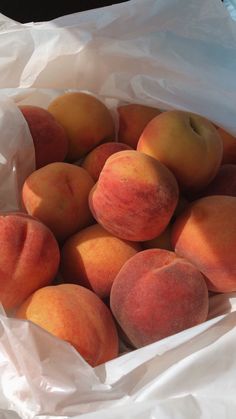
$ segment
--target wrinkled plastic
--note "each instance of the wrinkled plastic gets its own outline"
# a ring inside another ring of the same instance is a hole
[[[84,89],[108,97],[113,97],[126,101],[138,101],[166,109],[175,108],[188,109],[202,114],[236,134],[235,107],[236,75],[236,25],[220,0],[190,0],[186,2],[179,0],[130,0],[130,1],[109,7],[70,15],[48,22],[22,25],[0,16],[0,87],[41,88]]]
[[[12,99],[6,96],[0,96],[0,180],[0,211],[21,210],[21,196],[20,192],[25,179],[32,171],[35,167],[35,159],[33,141],[27,124],[21,113]]]
[[[224,0],[224,6],[226,7],[230,14],[232,18],[232,19],[236,20],[236,1],[234,0]]]
[[[17,412],[20,418],[67,418],[72,417],[91,418],[139,418],[162,419],[191,417],[195,419],[200,417],[235,418],[236,407],[235,402],[236,381],[235,377],[236,359],[234,355],[236,348],[236,295],[212,297],[219,300],[211,303],[217,312],[233,312],[215,317],[200,325],[140,349],[122,355],[114,360],[95,368],[90,367],[70,345],[57,339],[30,322],[0,316],[1,333],[0,344],[0,374],[1,378],[0,393],[0,405],[7,418],[11,419],[10,410]]]
[[[50,22],[20,24],[0,15],[0,128],[1,136],[0,159],[0,198],[1,210],[20,209],[20,188],[24,179],[35,168],[33,142],[25,122],[16,105],[20,103],[29,103],[47,107],[50,98],[65,90],[87,90],[99,96],[112,108],[118,102],[137,102],[156,106],[162,109],[185,109],[202,114],[236,135],[236,24],[219,0],[191,0],[187,2],[172,0],[132,0],[122,4],[63,17]],[[31,418],[50,419],[54,418],[119,419],[147,419],[194,418],[235,419],[236,415],[236,298],[235,294],[211,296],[209,319],[203,324],[140,349],[122,354],[117,359],[92,369],[70,345],[55,338],[31,323],[7,317],[2,310],[0,316],[0,415],[2,419]]]

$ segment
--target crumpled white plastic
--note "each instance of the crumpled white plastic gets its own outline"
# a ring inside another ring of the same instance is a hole
[[[16,105],[20,103],[29,103],[47,107],[49,99],[66,90],[87,90],[100,97],[112,108],[118,102],[136,102],[157,106],[163,109],[185,109],[202,114],[236,135],[236,25],[220,0],[190,0],[186,2],[179,0],[131,0],[126,3],[58,18],[50,22],[20,24],[0,14],[0,198],[1,210],[20,209],[20,188],[26,176],[33,170],[35,165],[32,139],[25,122]],[[194,418],[235,419],[236,415],[236,293],[211,296],[209,318],[205,323],[135,351],[124,353],[116,359],[93,369],[80,356],[70,345],[55,338],[31,323],[7,317],[0,313],[0,417],[4,419],[54,419],[82,418],[91,419],[147,419]]]
[[[6,96],[0,96],[0,180],[0,210],[3,211],[16,210],[21,209],[21,196],[20,192],[25,178],[35,169],[35,159],[33,141],[27,124],[21,113],[12,99]]]
[[[236,1],[234,0],[224,0],[224,4],[233,19],[236,20]]]
[[[236,134],[235,110],[236,70],[236,27],[227,10],[220,0],[203,0],[183,2],[182,0],[131,0],[120,4],[61,17],[49,22],[20,24],[0,16],[0,87],[41,88],[84,89],[108,97],[115,97],[120,100],[137,101],[167,109],[172,107],[191,110],[202,114]]]
[[[92,418],[184,418],[190,415],[194,418],[207,417],[234,419],[236,410],[235,396],[236,386],[235,372],[236,360],[234,354],[236,347],[236,314],[234,310],[231,314],[217,316],[200,325],[135,351],[127,353],[94,369],[90,367],[70,345],[57,339],[30,322],[0,316],[1,331],[0,348],[1,395],[0,399],[1,407],[10,419],[10,410],[17,412],[20,418],[67,418],[71,417]],[[236,309],[236,295],[229,295],[226,299],[231,311]]]

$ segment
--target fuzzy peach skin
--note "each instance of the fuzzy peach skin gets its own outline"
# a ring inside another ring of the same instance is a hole
[[[199,324],[206,320],[208,312],[208,290],[203,276],[196,267],[186,260],[177,256],[174,252],[162,249],[149,249],[138,253],[126,262],[114,280],[111,291],[110,300],[110,306],[114,316],[128,338],[135,348],[139,348]]]
[[[164,165],[153,158],[137,151],[133,150],[119,151],[108,158],[100,174],[98,181],[92,189],[89,195],[89,202],[90,208],[96,221],[112,234],[122,239],[134,241],[142,241],[149,240],[155,237],[165,229],[169,222],[177,205],[179,192],[177,182],[174,176]]]
[[[111,287],[115,277],[125,262],[135,254],[143,249],[139,243],[131,242],[120,239],[111,234],[97,223],[82,230],[69,238],[65,243],[61,251],[61,262],[60,271],[65,282],[74,282],[92,289],[101,298],[109,297]]]
[[[50,163],[58,161],[64,161],[68,150],[68,138],[65,130],[47,110],[38,106],[28,105],[18,105],[28,125],[34,144],[35,151],[36,169],[44,166]]]
[[[109,309],[95,293],[83,287],[73,284],[62,284],[44,287],[36,291],[20,306],[15,315],[16,318],[25,319],[31,321],[55,336],[70,343],[91,366],[94,367],[118,356],[118,338],[117,331],[113,317]]]
[[[223,151],[223,146],[221,138],[216,128],[210,121],[203,117],[193,113],[175,110],[163,112],[159,115],[150,121],[144,130],[138,142],[137,150],[156,158],[168,167],[176,177],[181,191],[186,192],[198,191],[205,187],[215,176],[221,163]]]
[[[56,240],[52,233],[44,224],[24,213],[5,212],[0,214],[0,245],[1,249],[0,256],[0,300],[6,311],[12,311],[35,290],[51,283],[55,277],[58,271],[60,256],[59,248]]]
[[[129,104],[118,106],[117,110],[118,114],[118,140],[127,144],[133,148],[136,149],[139,138],[147,124],[155,117],[162,112],[157,108],[145,105],[133,103]]]
[[[223,153],[222,164],[236,164],[236,137],[231,134],[221,127],[217,127],[218,133],[219,133],[223,143]]]
[[[65,129],[69,139],[69,148],[67,156],[67,160],[70,162],[74,162],[82,157],[99,144],[113,139],[115,135],[115,128],[112,116],[109,110],[104,103],[91,94],[80,92],[70,92],[58,96],[48,105],[48,110]]]
[[[81,166],[87,170],[94,180],[96,182],[105,163],[105,162],[109,156],[119,151],[132,149],[132,148],[125,144],[120,142],[106,142],[108,143],[101,144],[94,148],[92,151],[87,154],[82,163]]]
[[[27,212],[39,219],[50,228],[59,242],[63,242],[67,238],[81,229],[87,226],[93,222],[93,218],[88,205],[88,196],[90,191],[94,184],[93,180],[87,171],[79,166],[63,162],[58,163],[52,163],[35,171],[25,180],[22,190],[22,201]]]
[[[193,202],[188,207],[176,220],[172,228],[171,241],[173,247],[178,255],[186,258],[191,262],[205,275],[208,287],[210,291],[219,292],[229,292],[236,291],[236,260],[235,256],[236,242],[236,197],[215,195],[201,198]]]
[[[236,197],[236,164],[224,164],[219,168],[218,172],[215,177],[206,188],[204,188],[201,192],[201,197],[205,196],[214,195],[227,195]]]

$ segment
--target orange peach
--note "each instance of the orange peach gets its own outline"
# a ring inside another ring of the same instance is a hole
[[[44,287],[34,292],[19,308],[16,313],[17,318],[29,320],[36,324],[45,330],[58,338],[70,343],[90,365],[94,367],[112,359],[118,355],[118,339],[116,327],[111,312],[97,295],[86,288],[73,284],[62,284],[58,285]]]
[[[28,105],[18,105],[28,125],[34,143],[35,153],[36,169],[44,166],[50,163],[60,161],[64,161],[68,150],[68,138],[65,130],[47,110],[38,106]]]
[[[183,213],[178,217],[173,225],[171,239],[172,245],[178,255],[186,258],[191,262],[205,275],[208,287],[210,291],[219,292],[229,292],[236,291],[236,260],[235,256],[236,240],[236,197],[215,195],[201,198],[191,203]]]
[[[217,127],[218,133],[219,133],[223,143],[223,153],[222,164],[236,164],[236,137],[231,134],[221,127]]]
[[[58,244],[52,233],[44,224],[30,216],[23,213],[6,212],[0,214],[0,245],[1,249],[0,256],[0,300],[6,310],[12,311],[35,290],[51,283],[57,274],[60,256]]]
[[[69,148],[67,156],[67,160],[70,162],[74,162],[78,160],[99,144],[108,141],[114,138],[115,132],[114,122],[111,113],[104,103],[91,94],[80,92],[69,92],[56,97],[49,105],[48,110],[65,129],[69,139]]]
[[[150,249],[139,252],[125,263],[116,277],[112,286],[110,298],[110,306],[115,318],[134,347],[138,348],[154,342],[204,322],[207,318],[208,312],[208,292],[204,277],[197,268],[188,261],[183,258],[178,257],[174,252],[162,249]]]
[[[133,103],[134,104],[130,104],[122,105],[117,108],[118,116],[118,140],[127,144],[133,148],[136,149],[139,138],[147,124],[155,117],[162,112],[157,108],[145,105]]]
[[[162,233],[168,224],[176,207],[178,200],[178,187],[177,182],[173,174],[160,162],[153,158],[135,150],[119,151],[112,155],[107,159],[97,182],[89,194],[89,202],[90,208],[96,221],[112,234],[123,239],[133,241],[144,241],[149,240]]]
[[[123,143],[119,142],[108,142],[99,145],[89,152],[83,161],[81,165],[81,167],[85,168],[89,173],[91,175],[95,182],[97,181],[101,171],[108,157],[116,152],[124,150],[132,149],[129,146]]]
[[[218,131],[210,121],[203,117],[193,113],[176,110],[163,112],[159,115],[150,121],[144,130],[138,142],[137,150],[156,158],[168,167],[177,178],[181,192],[189,192],[198,191],[205,187],[215,176],[221,163],[223,150],[223,145]]]
[[[97,223],[82,230],[69,238],[65,243],[61,251],[61,266],[60,270],[64,281],[76,283],[87,287],[93,290],[99,297],[104,298],[109,296],[111,287],[115,277],[125,262],[140,250],[141,252],[141,245],[138,243],[125,241],[114,236]]]
[[[88,196],[90,191],[94,184],[93,180],[87,171],[79,166],[63,162],[58,163],[52,163],[33,172],[25,181],[22,190],[22,199],[24,207],[29,214],[38,218],[51,229],[58,241],[62,242],[71,235],[83,228],[87,226],[93,222],[93,218],[88,205]]]

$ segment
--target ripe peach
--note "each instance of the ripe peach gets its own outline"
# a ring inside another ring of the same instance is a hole
[[[176,177],[181,191],[186,192],[198,191],[205,187],[215,176],[221,163],[223,150],[223,145],[219,133],[212,123],[202,116],[188,112],[174,110],[164,112],[159,115],[150,121],[144,130],[138,142],[137,150],[156,158],[168,167]]]
[[[236,261],[234,249],[236,248],[236,197],[215,195],[201,198],[191,203],[182,214],[178,217],[173,225],[171,239],[172,245],[178,255],[186,258],[191,262],[205,275],[208,287],[210,291],[219,292],[229,292],[236,291]]]
[[[236,164],[225,164],[221,166],[220,167],[215,177],[206,188],[204,188],[201,192],[201,197],[205,196],[216,195],[224,195],[235,196],[236,198]]]
[[[99,145],[89,152],[83,161],[81,165],[81,166],[87,170],[94,180],[96,182],[105,163],[105,162],[109,156],[119,151],[131,149],[132,148],[123,143],[119,142],[108,142]]]
[[[0,300],[6,310],[14,310],[26,298],[37,289],[51,283],[55,277],[58,269],[60,256],[58,244],[52,233],[44,224],[30,216],[23,213],[6,212],[0,214],[0,245],[1,249],[0,256]]]
[[[222,164],[236,164],[236,137],[229,133],[221,127],[217,127],[218,133],[219,133],[223,143],[223,153]]]
[[[29,320],[36,324],[55,336],[70,343],[82,356],[93,367],[110,360],[114,358],[118,355],[118,339],[116,327],[111,313],[107,307],[95,293],[83,287],[73,284],[62,284],[44,287],[34,292],[19,308],[16,313],[17,318]]]
[[[179,332],[203,322],[207,319],[208,309],[208,290],[203,275],[189,261],[179,257],[173,252],[161,249],[148,249],[138,253],[126,262],[114,280],[111,291],[110,300],[110,306],[114,316],[117,321],[134,346],[138,348]]]
[[[125,262],[136,253],[142,249],[139,243],[130,242],[117,238],[97,223],[82,230],[69,238],[65,243],[61,251],[61,266],[60,270],[64,281],[76,283],[92,289],[99,297],[104,298],[109,296],[112,284],[115,277]]]
[[[93,219],[88,203],[88,196],[91,189],[94,184],[93,180],[87,171],[79,166],[63,162],[58,163],[52,163],[33,172],[25,181],[22,190],[22,200],[25,208],[28,213],[38,218],[51,229],[58,241],[61,242],[76,232],[92,223]]]
[[[65,129],[69,139],[69,148],[67,156],[67,160],[70,162],[74,162],[82,157],[99,144],[107,141],[111,141],[115,134],[114,122],[111,113],[104,103],[91,94],[80,92],[69,92],[56,97],[49,105],[48,110]]]
[[[165,229],[171,218],[178,202],[178,187],[177,182],[173,174],[161,163],[153,158],[135,150],[119,151],[112,155],[107,159],[97,182],[89,194],[89,202],[90,208],[96,221],[112,234],[122,239],[134,241],[144,241],[149,240],[155,237]]]
[[[127,144],[133,148],[136,149],[139,138],[147,124],[155,117],[162,112],[157,108],[145,105],[133,103],[120,106],[117,108],[118,116],[118,140]]]
[[[68,139],[65,130],[47,110],[38,106],[28,105],[20,105],[18,106],[27,122],[34,143],[35,153],[36,169],[44,166],[50,163],[60,161],[64,161],[68,150]]]

